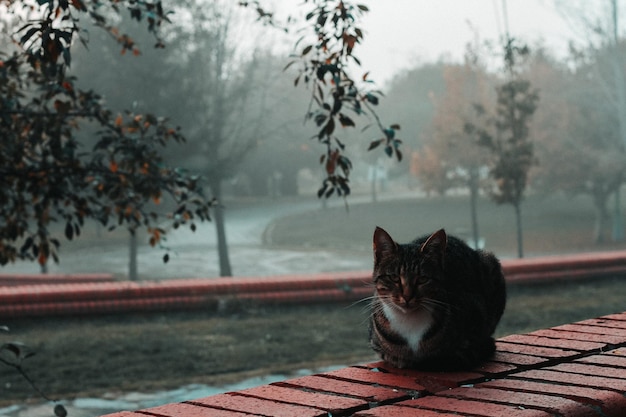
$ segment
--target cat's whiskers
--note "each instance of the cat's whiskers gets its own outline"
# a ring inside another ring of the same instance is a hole
[[[453,306],[446,302],[439,300],[431,298],[423,298],[419,301],[421,306],[432,314],[439,310],[443,309],[446,311],[450,311]]]

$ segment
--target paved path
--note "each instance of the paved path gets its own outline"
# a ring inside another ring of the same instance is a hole
[[[299,273],[362,270],[371,268],[371,258],[369,253],[357,254],[336,254],[331,251],[314,249],[280,249],[264,246],[262,240],[263,233],[271,222],[282,216],[314,210],[321,207],[321,202],[315,197],[283,200],[263,200],[245,206],[240,204],[226,208],[225,216],[227,237],[233,274],[237,276],[266,276]],[[187,228],[169,231],[165,244],[171,248],[169,263],[165,264],[160,260],[165,252],[149,247],[142,238],[138,252],[139,275],[143,279],[165,279],[211,277],[219,277],[219,267],[216,236],[214,223],[199,224],[195,234]],[[119,276],[126,276],[128,269],[128,248],[125,243],[106,243],[95,245],[79,239],[69,245],[62,241],[61,264],[50,264],[49,272],[70,273],[109,272]],[[39,267],[36,263],[22,262],[0,269],[5,273],[39,273]],[[352,198],[349,204],[356,204],[369,198],[365,196]],[[330,205],[343,205],[343,200],[330,200]]]

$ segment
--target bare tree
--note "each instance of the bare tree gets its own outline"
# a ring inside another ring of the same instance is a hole
[[[604,94],[604,103],[609,111],[616,115],[615,119],[619,133],[617,140],[619,144],[620,152],[624,152],[626,147],[626,77],[623,70],[624,64],[624,55],[620,43],[620,14],[617,0],[607,0],[602,4],[591,10],[587,2],[569,2],[557,1],[557,8],[570,23],[573,29],[586,43],[583,47],[587,51],[577,51],[579,56],[584,54],[597,56],[603,50],[610,51],[606,56],[611,71],[601,71],[599,67],[595,67],[594,79],[598,87]],[[612,234],[613,241],[624,241],[624,226],[621,205],[621,188],[624,178],[624,169],[622,169],[611,182],[618,184],[614,187],[614,198]]]

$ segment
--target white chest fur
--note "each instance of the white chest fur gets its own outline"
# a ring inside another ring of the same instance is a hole
[[[389,321],[391,328],[404,338],[409,346],[414,352],[418,352],[420,343],[424,335],[432,324],[433,320],[431,315],[425,310],[420,310],[408,312],[403,312],[383,303],[383,310],[385,315]]]

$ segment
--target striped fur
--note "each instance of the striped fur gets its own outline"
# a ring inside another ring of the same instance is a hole
[[[370,328],[370,342],[373,349],[388,363],[399,368],[413,368],[435,370],[457,370],[469,368],[490,357],[496,348],[492,335],[504,310],[506,299],[506,289],[499,261],[491,253],[473,250],[459,239],[447,235],[443,229],[407,244],[397,244],[382,228],[376,228],[374,235],[374,261],[373,280],[376,288],[371,307]]]

